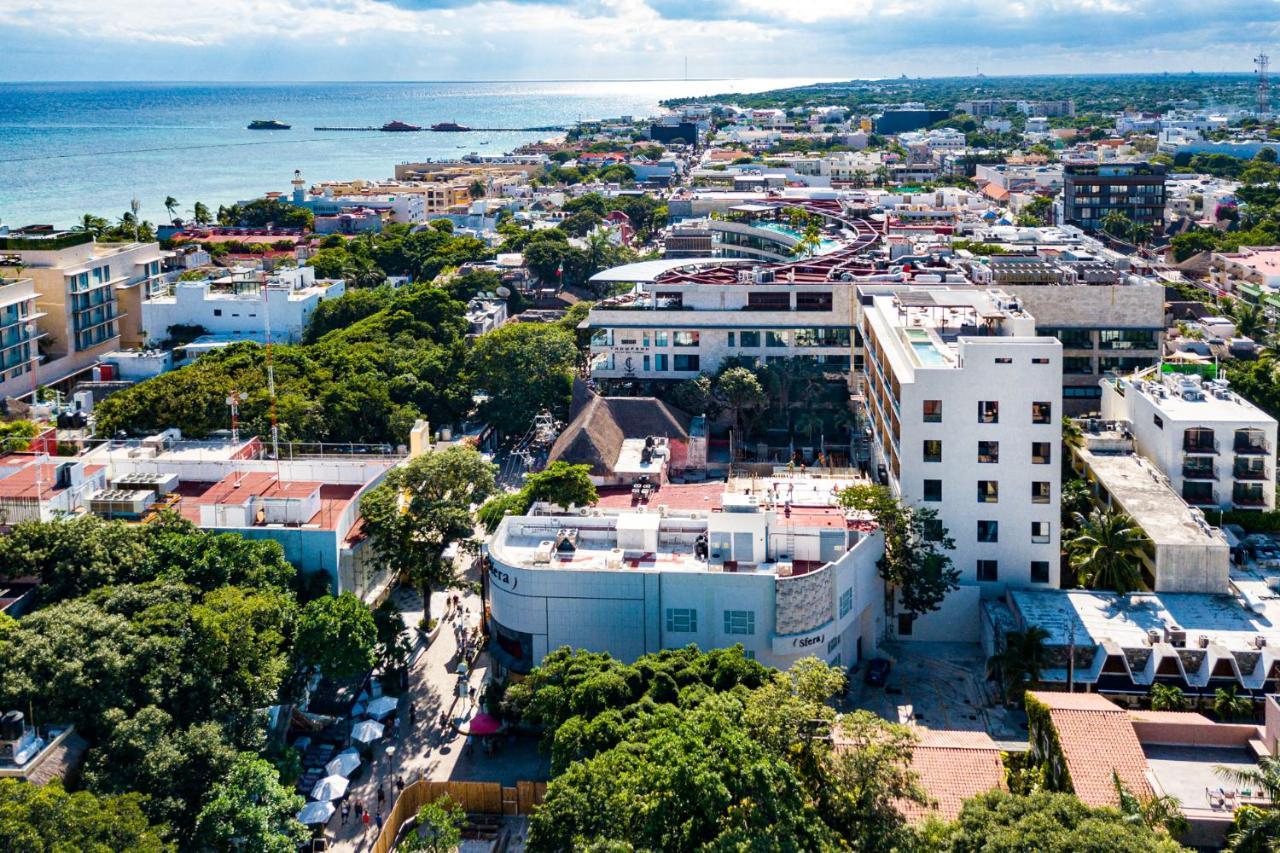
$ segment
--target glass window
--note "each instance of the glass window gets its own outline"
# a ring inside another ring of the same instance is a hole
[[[977,580],[981,582],[993,582],[998,580],[998,561],[989,559],[981,559],[977,561],[976,568]]]
[[[999,442],[995,441],[978,441],[978,463],[998,463],[999,459]]]
[[[1091,375],[1095,373],[1092,358],[1085,356],[1067,356],[1063,358],[1063,373],[1073,375]]]
[[[1030,568],[1030,578],[1033,583],[1048,583],[1050,580],[1050,563],[1047,561],[1031,561]]]
[[[1049,542],[1050,538],[1050,527],[1049,522],[1041,521],[1036,521],[1032,523],[1032,542],[1038,544],[1045,544]]]
[[[724,633],[734,635],[754,635],[754,611],[738,610],[726,610],[723,615],[724,619]]]
[[[699,345],[700,335],[698,331],[675,331],[673,335],[674,346],[679,347],[695,347]]]
[[[674,355],[674,371],[695,372],[700,370],[700,357],[697,355]]]
[[[654,345],[660,347],[665,347],[669,345],[669,333],[666,331],[657,331],[653,333],[654,335]]]
[[[739,333],[739,340],[741,348],[756,348],[760,346],[761,340],[761,336],[759,330],[741,330]]]
[[[850,587],[841,593],[839,601],[839,616],[844,617],[852,610],[853,604],[853,589]]]
[[[980,401],[978,404],[978,419],[979,423],[998,423],[999,419],[999,403],[996,401]]]
[[[1153,423],[1158,429],[1163,429],[1163,422],[1162,418],[1158,415],[1153,415]]]
[[[977,486],[977,500],[981,503],[998,503],[998,481],[978,481]]]
[[[1052,402],[1032,402],[1032,420],[1033,424],[1050,424],[1052,421]]]
[[[664,372],[669,371],[669,357],[666,353],[655,354],[655,371]]]
[[[1032,442],[1032,464],[1049,464],[1051,460],[1051,442]]]
[[[1037,504],[1046,504],[1051,502],[1051,483],[1047,481],[1036,481],[1032,483],[1032,503]]]
[[[923,461],[928,462],[942,462],[942,440],[923,440]]]
[[[691,633],[697,631],[697,610],[690,608],[667,608],[666,613],[666,631],[676,633]]]
[[[940,502],[942,499],[942,481],[939,479],[927,479],[923,481],[923,500],[927,502]]]
[[[899,614],[898,619],[898,634],[901,636],[911,636],[914,619],[914,614]]]
[[[788,345],[786,334],[785,332],[766,331],[765,339],[766,347],[780,348]]]
[[[923,400],[923,421],[927,423],[937,423],[942,421],[942,401],[938,400]]]
[[[994,543],[998,542],[998,521],[994,520],[978,520],[977,525],[977,541],[985,543]]]
[[[841,636],[837,634],[827,643],[827,654],[830,655],[840,646]]]
[[[727,345],[730,349],[735,347],[735,334],[732,330],[727,333]]]
[[[940,542],[944,540],[945,528],[941,520],[937,518],[925,518],[923,535],[926,541],[935,542]]]

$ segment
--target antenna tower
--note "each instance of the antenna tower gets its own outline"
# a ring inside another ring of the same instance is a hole
[[[1260,53],[1254,60],[1257,77],[1257,92],[1256,109],[1259,116],[1271,113],[1271,104],[1269,70],[1269,56],[1265,53]]]

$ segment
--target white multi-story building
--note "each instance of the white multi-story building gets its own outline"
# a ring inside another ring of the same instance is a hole
[[[36,323],[42,314],[36,308],[37,294],[33,280],[24,277],[6,278],[0,274],[0,396],[20,397],[34,390],[32,372],[40,362],[36,343],[43,334]]]
[[[176,282],[167,293],[152,297],[142,304],[142,326],[146,339],[160,342],[170,336],[169,329],[174,326],[198,326],[221,338],[263,340],[269,331],[275,341],[296,341],[301,337],[313,312],[322,301],[340,296],[345,292],[345,284],[339,280],[316,280],[314,268],[307,266],[281,269],[269,274],[231,274],[221,278]]]
[[[725,359],[734,356],[766,364],[799,357],[831,366],[832,370],[847,371],[850,363],[851,285],[837,281],[794,283],[756,274],[744,265],[741,279],[735,283],[708,285],[692,281],[661,282],[660,275],[698,262],[678,259],[631,264],[596,276],[593,280],[639,283],[641,290],[628,296],[603,301],[591,310],[586,323],[591,330],[592,378],[689,379],[703,372],[715,372]]]
[[[696,644],[704,650],[742,644],[749,657],[782,669],[811,654],[834,665],[849,665],[872,655],[882,631],[884,589],[876,565],[883,552],[883,539],[873,523],[850,517],[836,505],[836,491],[850,483],[828,479],[779,477],[742,483],[663,486],[644,507],[631,508],[629,493],[622,501],[568,514],[559,510],[505,518],[488,543],[486,584],[495,661],[505,670],[526,673],[548,653],[563,646],[606,652],[628,662],[646,653]]]
[[[1138,452],[1154,464],[1187,503],[1199,508],[1274,510],[1277,421],[1231,390],[1225,380],[1203,381],[1199,375],[1179,373],[1161,374],[1154,369],[1102,382],[1102,419],[1125,422]]]
[[[859,287],[860,331],[864,349],[864,392],[880,479],[907,503],[936,510],[955,545],[951,556],[960,574],[960,588],[949,595],[941,610],[913,619],[902,616],[892,628],[903,638],[973,640],[979,635],[979,599],[1001,595],[1008,587],[1051,588],[1058,586],[1061,422],[1061,344],[1054,338],[1036,336],[1034,318],[1002,291],[866,285]]]

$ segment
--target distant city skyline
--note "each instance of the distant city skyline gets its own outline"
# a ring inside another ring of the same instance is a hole
[[[982,0],[506,0],[280,0],[225,0],[217,4],[176,4],[168,0],[14,0],[0,8],[0,81],[56,80],[333,81],[683,79],[700,78],[783,76],[822,79],[916,76],[1100,73],[1250,70],[1249,58],[1280,39],[1280,0],[1169,0],[1057,0],[1041,3]]]

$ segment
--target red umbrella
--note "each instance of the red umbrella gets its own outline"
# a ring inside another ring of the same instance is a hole
[[[482,712],[475,715],[468,723],[466,729],[466,733],[471,735],[482,736],[493,735],[500,731],[503,727],[503,723],[498,719],[487,713]]]

